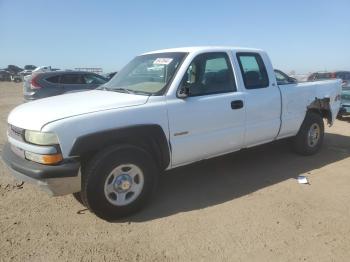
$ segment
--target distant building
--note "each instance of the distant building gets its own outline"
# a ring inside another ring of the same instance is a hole
[[[102,68],[75,68],[75,70],[80,71],[85,71],[94,73],[98,74],[102,74],[103,72]]]

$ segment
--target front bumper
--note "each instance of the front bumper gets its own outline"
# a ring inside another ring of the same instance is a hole
[[[69,194],[81,191],[81,186],[80,163],[76,161],[71,161],[63,163],[59,165],[53,166],[44,165],[23,159],[15,154],[11,149],[11,145],[8,143],[3,147],[2,159],[5,164],[10,170],[12,175],[19,180],[35,184],[52,196],[56,196]]]

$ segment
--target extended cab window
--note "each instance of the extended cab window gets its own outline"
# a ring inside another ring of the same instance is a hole
[[[196,56],[188,68],[186,73],[182,81],[182,85],[188,88],[190,96],[195,96],[213,94],[219,93],[232,92],[236,91],[236,87],[234,79],[233,71],[227,53],[207,53]]]
[[[262,59],[260,55],[256,53],[237,53],[237,58],[239,63],[243,78],[246,89],[253,89],[264,88],[269,86],[269,81],[266,68]]]

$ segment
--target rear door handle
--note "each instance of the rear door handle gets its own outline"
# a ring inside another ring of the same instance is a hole
[[[231,108],[234,109],[238,109],[243,108],[243,104],[244,105],[242,100],[234,100],[236,101],[232,101],[231,104]]]

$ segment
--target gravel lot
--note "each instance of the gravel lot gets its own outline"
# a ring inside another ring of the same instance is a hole
[[[196,164],[169,172],[162,177],[159,189],[152,203],[140,213],[124,221],[108,223],[99,219],[90,213],[70,196],[51,198],[28,183],[21,187],[12,179],[4,165],[0,163],[0,261],[349,261],[350,257],[350,121],[337,121],[332,128],[327,128],[323,150],[315,156],[304,157],[293,154],[285,141],[263,146]],[[0,83],[0,148],[6,142],[6,117],[10,110],[22,101],[21,84]],[[297,184],[296,177],[302,174],[308,175],[310,185]]]

